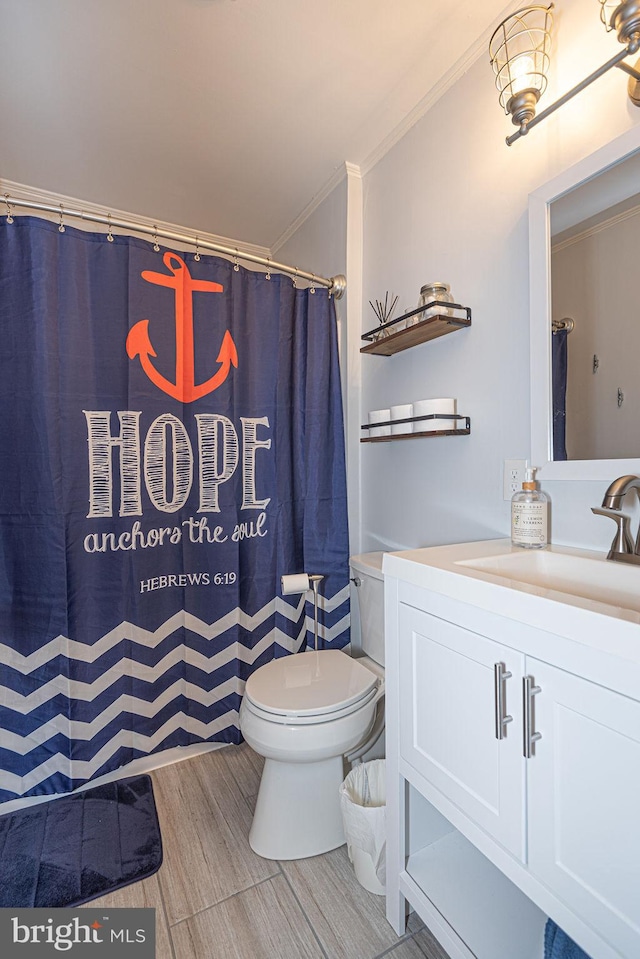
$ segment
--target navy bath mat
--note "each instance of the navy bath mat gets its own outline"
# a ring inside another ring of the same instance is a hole
[[[0,816],[0,907],[73,907],[153,874],[162,864],[162,844],[150,776],[142,775],[106,784]]]

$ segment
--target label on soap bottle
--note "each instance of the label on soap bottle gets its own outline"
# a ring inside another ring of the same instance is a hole
[[[547,501],[540,502],[512,502],[511,538],[513,543],[523,545],[538,546],[547,545]]]

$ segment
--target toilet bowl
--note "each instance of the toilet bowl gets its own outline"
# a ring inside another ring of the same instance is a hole
[[[251,848],[259,855],[267,859],[290,860],[319,855],[343,844],[345,839],[339,801],[339,788],[344,776],[343,757],[358,754],[367,744],[372,733],[379,734],[384,688],[383,669],[367,656],[367,644],[363,635],[362,651],[366,655],[357,659],[340,650],[309,651],[274,660],[257,669],[247,681],[240,711],[240,726],[243,737],[251,748],[265,759],[249,840]],[[376,554],[378,588],[382,591],[381,554]]]

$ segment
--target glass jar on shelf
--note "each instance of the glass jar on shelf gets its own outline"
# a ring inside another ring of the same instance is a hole
[[[451,315],[451,310],[445,306],[431,305],[437,303],[453,303],[454,299],[450,292],[450,285],[440,282],[433,282],[423,286],[420,291],[420,295],[419,306],[426,307],[422,313],[416,314],[416,321],[419,322],[430,317],[438,315]]]

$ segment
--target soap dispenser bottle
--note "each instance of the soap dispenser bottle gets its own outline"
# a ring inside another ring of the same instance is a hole
[[[511,541],[513,545],[525,548],[545,548],[548,543],[548,498],[546,494],[538,489],[535,479],[535,473],[538,467],[526,467],[525,472],[525,480],[522,485],[522,490],[513,495],[511,503]]]

